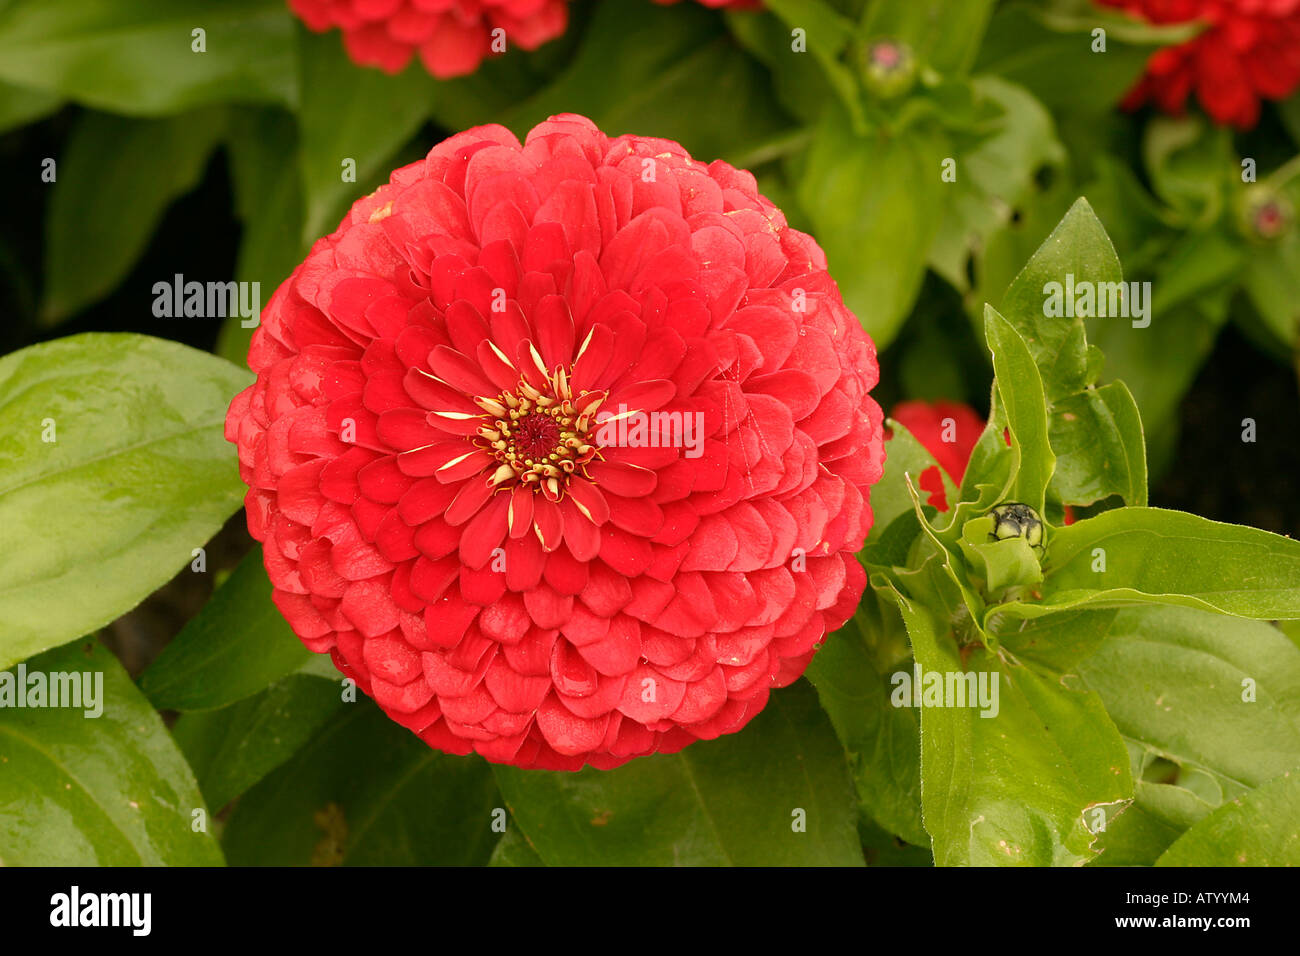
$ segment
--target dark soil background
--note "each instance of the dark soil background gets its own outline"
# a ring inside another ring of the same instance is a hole
[[[202,275],[233,274],[240,233],[224,153],[215,154],[198,189],[173,204],[131,275],[108,297],[59,327],[40,328],[37,317],[42,270],[44,213],[50,187],[39,180],[41,158],[58,155],[74,111],[67,109],[49,120],[0,136],[0,181],[21,185],[9,190],[0,222],[0,355],[49,338],[90,331],[129,331],[164,337],[210,351],[216,341],[219,321],[154,318],[152,284],[176,273]],[[1259,351],[1229,325],[1183,401],[1177,450],[1164,473],[1152,476],[1151,504],[1295,536],[1300,533],[1300,440],[1300,406],[1296,370]],[[173,581],[105,630],[104,639],[134,675],[139,673],[207,600],[215,581],[236,564],[252,545],[241,513],[233,516],[208,549],[208,575],[182,571]],[[882,398],[896,394],[900,383],[889,371],[899,352],[895,346],[882,355]],[[1256,442],[1242,442],[1243,418],[1256,420]],[[87,235],[86,244],[112,241],[112,237]]]

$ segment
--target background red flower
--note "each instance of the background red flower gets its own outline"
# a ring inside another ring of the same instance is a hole
[[[503,29],[507,44],[530,50],[562,34],[567,26],[567,0],[289,0],[290,8],[313,30],[341,29],[346,50],[353,62],[395,73],[405,68],[417,51],[426,69],[435,77],[446,78],[472,73],[491,52],[492,30]]]
[[[1203,108],[1217,122],[1243,129],[1252,128],[1259,119],[1260,99],[1282,99],[1300,86],[1300,0],[1097,0],[1103,5],[1117,7],[1154,24],[1172,24],[1201,21],[1206,29],[1187,43],[1161,49],[1150,58],[1145,75],[1123,100],[1127,109],[1153,102],[1164,112],[1181,115],[1193,90]]]
[[[250,532],[261,541],[277,604],[306,645],[332,659],[394,718],[437,748],[520,765],[554,768],[605,767],[739,729],[764,706],[770,690],[796,680],[824,636],[851,616],[865,584],[856,553],[872,523],[867,495],[883,464],[881,411],[868,393],[878,377],[874,346],[841,300],[819,247],[758,193],[753,176],[721,162],[701,164],[671,141],[628,136],[610,140],[585,118],[561,115],[534,128],[522,145],[502,127],[482,127],[454,136],[355,206],[336,232],[322,240],[270,301],[248,357],[258,379],[231,404],[225,433],[238,444]],[[605,414],[670,413],[699,422],[700,451],[610,442],[597,425]]]
[[[902,424],[933,457],[959,487],[970,456],[985,427],[985,420],[970,407],[962,403],[944,400],[931,403],[920,400],[908,400],[895,405],[890,417]],[[948,509],[946,494],[937,467],[932,466],[923,471],[918,481],[920,489],[929,493],[929,503],[942,512]]]

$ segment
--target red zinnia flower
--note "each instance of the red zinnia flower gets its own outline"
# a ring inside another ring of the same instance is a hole
[[[225,434],[238,444],[250,531],[262,543],[276,603],[306,645],[333,658],[390,716],[439,749],[532,768],[607,767],[737,730],[763,707],[770,691],[799,677],[821,639],[851,616],[866,582],[855,554],[871,525],[868,491],[883,467],[882,415],[868,392],[878,379],[874,346],[842,301],[819,247],[758,193],[753,176],[719,161],[705,166],[671,141],[630,136],[608,139],[585,117],[559,116],[537,126],[522,145],[502,126],[486,126],[453,136],[355,206],[336,232],[320,241],[269,302],[248,356],[258,380],[232,401]]]
[[[350,58],[359,65],[376,66],[391,74],[403,70],[417,51],[427,70],[436,77],[445,78],[472,73],[492,51],[493,31],[500,28],[507,43],[531,50],[562,34],[567,26],[567,0],[289,0],[290,7],[310,29],[320,32],[338,26],[343,32],[343,42]]]
[[[893,410],[890,417],[901,423],[947,473],[954,483],[960,486],[969,458],[985,427],[984,419],[968,405],[941,399],[932,404],[918,399],[899,403]],[[929,503],[941,512],[949,510],[945,490],[936,465],[924,470],[918,480],[918,487],[929,494]]]
[[[1118,7],[1157,25],[1202,21],[1207,27],[1189,42],[1159,50],[1150,58],[1145,75],[1124,99],[1125,108],[1135,108],[1153,100],[1164,112],[1180,115],[1193,88],[1204,110],[1219,123],[1247,130],[1258,122],[1261,98],[1282,99],[1300,86],[1300,0],[1096,0],[1105,6]]]

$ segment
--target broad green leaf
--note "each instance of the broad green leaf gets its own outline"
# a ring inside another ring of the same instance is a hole
[[[346,705],[299,753],[241,797],[224,830],[223,845],[231,865],[481,865],[488,861],[500,835],[492,830],[494,811],[501,804],[488,764],[477,758],[455,757],[433,750],[408,730],[393,722],[367,698]]]
[[[836,10],[819,0],[772,0],[763,5],[784,22],[788,30],[800,29],[812,58],[820,67],[827,83],[836,95],[853,130],[860,133],[865,131],[865,121],[862,107],[859,81],[842,60],[855,34],[854,24],[839,14]]]
[[[991,306],[985,306],[986,337],[993,357],[995,380],[1010,432],[1013,450],[1018,458],[1015,468],[1012,491],[1015,500],[1025,503],[1041,514],[1044,508],[1046,488],[1052,477],[1056,459],[1048,439],[1047,409],[1043,383],[1029,345],[1017,330]]]
[[[271,585],[263,566],[261,548],[253,548],[195,618],[191,619],[139,679],[141,689],[158,709],[188,711],[221,708],[259,692],[302,667],[313,655],[294,633],[273,602]]]
[[[63,104],[63,100],[58,94],[43,90],[31,89],[6,83],[0,83],[0,133],[43,119],[57,111]]]
[[[954,193],[944,212],[943,220],[929,254],[930,264],[950,284],[962,292],[968,289],[968,259],[976,257],[976,272],[981,271],[984,248],[991,235],[1006,228],[1022,206],[1039,203],[1039,177],[1063,168],[1067,154],[1057,136],[1051,114],[1026,90],[995,76],[980,76],[970,82],[978,102],[992,102],[1001,112],[991,133],[957,157],[958,171],[956,182],[947,186]]]
[[[204,797],[210,806],[218,810],[293,756],[343,705],[339,682],[322,681],[316,677],[293,675],[274,684],[262,692],[221,709],[183,714],[173,727],[173,735],[194,772]]]
[[[87,333],[30,347],[0,358],[0,620],[0,667],[79,637],[117,618],[171,578],[241,505],[245,489],[239,478],[235,453],[222,434],[229,399],[250,380],[249,374],[218,358],[178,344],[138,335]]]
[[[1118,612],[1101,648],[1079,666],[1085,684],[1097,691],[1131,750],[1137,781],[1134,806],[1123,811],[1099,841],[1108,858],[1114,845],[1123,861],[1150,864],[1178,835],[1220,805],[1283,773],[1300,768],[1300,649],[1269,624],[1176,607],[1129,608]],[[1142,772],[1157,759],[1170,763],[1174,776],[1168,781],[1142,780]],[[1135,826],[1146,834],[1146,858],[1132,859]]]
[[[496,867],[540,867],[545,865],[517,826],[510,826],[502,836],[490,858],[489,865]]]
[[[358,70],[347,58],[336,34],[303,35],[301,44],[302,102],[299,112],[301,142],[298,160],[305,197],[302,243],[308,244],[335,228],[351,204],[368,192],[373,181],[386,182],[394,156],[430,115],[439,86],[417,61],[395,77],[374,69]],[[352,179],[344,180],[345,165],[349,160],[354,168],[347,167]]]
[[[73,675],[80,688],[80,707],[0,708],[0,866],[209,866],[222,864],[221,852],[209,832],[212,824],[191,772],[160,719],[131,682],[115,657],[95,641],[85,640],[39,655],[22,664],[29,689],[34,675],[41,674],[52,689],[57,675]]]
[[[726,22],[732,34],[744,49],[768,68],[775,94],[786,111],[806,124],[815,123],[828,103],[838,96],[821,62],[813,56],[796,53],[792,50],[792,29],[776,16],[755,16],[751,10],[725,12]],[[839,83],[848,83],[850,90],[856,87],[846,68],[837,73]],[[791,212],[785,205],[778,203],[787,212]]]
[[[918,126],[895,138],[877,130],[865,136],[855,136],[842,111],[829,108],[816,128],[798,184],[798,201],[810,218],[845,300],[881,349],[893,339],[919,292],[929,250],[941,217],[946,195],[941,176],[941,160],[948,154],[941,136]]]
[[[1047,542],[1048,557],[1041,601],[1002,605],[995,611],[1027,619],[1074,607],[1119,607],[1144,604],[1161,604],[1195,608],[1263,620],[1300,618],[1300,542],[1253,528],[1221,523],[1183,512],[1151,508],[1117,508],[1054,531]]]
[[[911,651],[899,615],[891,602],[879,602],[872,592],[865,596],[863,604],[847,625],[829,637],[810,663],[806,674],[845,749],[863,813],[914,845],[929,846],[929,838],[923,827],[920,810],[920,745],[918,712],[913,708],[893,706],[890,699],[898,683],[897,673],[912,673]]]
[[[678,754],[640,758],[612,771],[549,772],[494,766],[496,777],[515,821],[546,865],[862,865],[857,837],[855,800],[842,750],[811,689],[801,684],[774,692],[764,710],[740,733],[692,744]]]
[[[1089,372],[1093,371],[1086,344],[1083,317],[1047,313],[1059,302],[1063,308],[1069,302],[1068,286],[1079,290],[1083,281],[1099,292],[1123,281],[1122,268],[1107,234],[1086,200],[1080,197],[1008,288],[998,310],[1024,338],[1040,371],[1047,400],[1051,402],[1077,393],[1092,381]]]
[[[519,136],[554,113],[577,112],[589,117],[608,135],[631,134],[672,138],[705,163],[721,157],[733,161],[776,134],[789,132],[790,124],[775,101],[766,72],[738,48],[717,17],[691,3],[669,11],[653,4],[601,4],[595,7],[574,60],[556,80],[510,111],[505,121]]]
[[[1128,755],[1097,694],[1068,686],[1061,664],[1071,662],[1054,645],[1075,640],[1076,634],[1029,628],[1004,635],[997,655],[975,645],[960,646],[932,609],[934,596],[914,600],[898,595],[921,676],[921,781],[924,823],[932,837],[936,865],[1064,865],[1084,863],[1095,853],[1090,813],[1132,798]],[[1078,635],[1084,645],[1105,631],[1094,621]],[[976,683],[977,706],[970,706],[970,682]]]
[[[1052,448],[1057,455],[1052,485],[1058,499],[1067,504],[1086,505],[1117,494],[1129,505],[1145,506],[1147,502],[1147,470],[1143,426],[1135,401],[1124,382],[1114,382],[1099,388],[1090,388],[1055,403],[1051,412],[1050,429]]]
[[[1222,807],[1179,838],[1157,862],[1158,866],[1224,867],[1229,866],[1300,866],[1300,772],[1293,772],[1270,782]]]
[[[159,116],[217,102],[269,102],[293,105],[296,101],[294,18],[281,0],[139,0],[11,0],[0,7],[0,79],[28,87],[48,90],[91,107],[135,116]],[[194,52],[195,30],[203,29],[206,52]]]
[[[43,321],[52,325],[112,291],[125,278],[145,248],[171,202],[197,186],[215,146],[224,133],[225,112],[211,109],[155,120],[130,119],[101,113],[81,114],[58,161],[46,232]],[[194,277],[203,281],[228,279],[225,275]],[[150,300],[141,301],[142,312]]]

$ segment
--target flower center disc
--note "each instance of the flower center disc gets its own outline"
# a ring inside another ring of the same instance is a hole
[[[485,413],[477,433],[480,447],[492,454],[499,464],[491,479],[498,491],[520,484],[533,487],[555,502],[562,498],[573,475],[585,476],[585,466],[598,456],[598,449],[591,443],[595,412],[607,396],[607,392],[586,392],[575,396],[570,389],[566,372],[556,368],[539,388],[522,379],[517,388],[494,397],[481,396],[474,401]]]
[[[514,423],[513,432],[513,443],[516,453],[527,459],[543,459],[554,450],[560,439],[560,428],[551,416],[539,413],[531,413]]]

